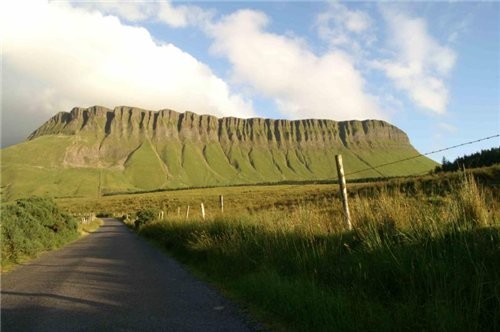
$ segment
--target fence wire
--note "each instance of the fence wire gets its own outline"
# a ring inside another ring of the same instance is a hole
[[[495,138],[500,137],[500,134],[494,135],[475,140],[466,142],[456,145],[444,148],[413,156],[394,161],[373,166],[363,160],[364,163],[370,166],[369,168],[347,173],[346,172],[345,177],[356,174],[368,171],[373,170],[382,175],[382,173],[377,169],[387,166],[396,164],[415,159],[445,151],[468,145]],[[382,176],[385,178],[387,176]]]

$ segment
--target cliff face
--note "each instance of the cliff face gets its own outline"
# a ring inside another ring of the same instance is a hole
[[[103,192],[130,191],[185,187],[304,180],[331,179],[336,177],[335,154],[342,154],[347,174],[356,172],[356,177],[407,175],[432,169],[435,163],[426,158],[420,158],[378,170],[368,169],[373,166],[418,155],[403,131],[385,122],[373,120],[337,122],[329,120],[276,120],[256,118],[242,119],[231,117],[221,118],[189,112],[181,113],[165,109],[157,112],[128,107],[117,107],[113,110],[97,106],[87,108],[75,108],[69,112],[58,113],[30,135],[28,141],[3,151],[2,170],[13,179],[19,179],[23,188],[31,187],[22,183],[28,174],[36,179],[39,175],[51,180],[50,185],[45,183],[44,188],[52,188],[63,195],[85,195],[96,190]],[[13,189],[17,184],[12,180],[9,184]]]
[[[409,145],[409,140],[405,133],[396,127],[380,120],[350,121],[338,122],[330,120],[309,119],[305,120],[277,120],[257,118],[245,119],[231,117],[219,118],[209,115],[200,115],[190,112],[181,113],[171,110],[150,111],[129,107],[117,107],[113,110],[98,106],[85,109],[81,108],[75,108],[69,112],[60,112],[53,117],[29,136],[30,140],[45,135],[76,135],[80,133],[91,133],[97,137],[113,136],[123,138],[137,138],[141,137],[157,141],[168,139],[182,141],[205,142],[238,143],[257,145],[298,145],[305,146],[309,145],[320,146],[329,145],[346,147],[367,144],[378,146],[389,144]]]

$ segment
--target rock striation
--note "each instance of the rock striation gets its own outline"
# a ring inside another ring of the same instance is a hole
[[[232,117],[217,118],[211,115],[200,115],[190,112],[181,113],[167,109],[156,111],[150,111],[132,107],[121,106],[112,110],[99,106],[87,108],[75,108],[68,112],[61,112],[57,114],[30,135],[28,139],[32,140],[43,135],[76,135],[80,133],[90,132],[103,137],[110,135],[123,138],[135,137],[140,136],[157,141],[166,139],[184,141],[189,140],[199,142],[241,143],[254,145],[301,146],[324,146],[329,145],[346,147],[367,144],[373,146],[391,144],[410,145],[409,140],[406,134],[395,126],[381,120],[347,121],[338,122],[331,120],[308,119],[304,120],[278,120],[258,118],[245,119]]]

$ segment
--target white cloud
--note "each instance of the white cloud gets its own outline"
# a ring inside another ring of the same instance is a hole
[[[136,1],[126,2],[115,0],[110,1],[90,2],[75,2],[74,5],[80,7],[100,12],[104,14],[109,14],[114,15],[131,22],[141,22],[151,20],[158,21],[175,28],[182,28],[191,25],[202,25],[206,22],[210,21],[215,12],[208,10],[204,10],[198,6],[190,5],[179,5],[173,6],[170,0],[156,1]]]
[[[343,46],[348,47],[352,50],[358,52],[364,47],[374,42],[376,38],[372,31],[373,25],[372,19],[367,13],[360,10],[350,10],[344,5],[337,2],[331,2],[326,10],[317,16],[316,21],[316,26],[320,37],[327,42],[334,48]]]
[[[396,55],[391,59],[373,61],[374,67],[383,70],[389,78],[393,80],[397,87],[406,92],[413,101],[418,105],[439,114],[445,113],[449,95],[445,80],[447,76],[454,66],[456,59],[456,53],[448,47],[441,46],[428,32],[425,20],[418,18],[413,18],[401,12],[387,8],[382,11],[390,33],[389,46]]]
[[[159,20],[173,27],[185,27],[189,25],[203,25],[208,23],[212,18],[215,12],[204,10],[197,6],[189,5],[179,5],[175,7],[171,5],[170,1],[165,1],[160,3],[160,8],[157,17]]]
[[[164,2],[166,3],[161,3],[158,14],[158,18],[163,22],[171,26],[176,27],[183,27],[187,26],[189,22],[188,17],[188,9],[184,6],[180,6],[175,8],[168,2]]]
[[[249,85],[257,92],[275,100],[282,113],[295,118],[315,117],[320,118],[330,118],[338,120],[353,119],[380,118],[384,115],[379,110],[375,98],[364,91],[365,83],[362,76],[356,69],[351,58],[345,53],[337,51],[318,56],[309,50],[302,40],[266,32],[265,28],[269,22],[268,16],[260,12],[249,10],[241,10],[228,16],[210,27],[209,34],[214,40],[212,51],[216,54],[226,57],[231,63],[235,81]]]
[[[150,109],[171,108],[181,111],[190,110],[195,112],[246,117],[254,115],[251,102],[232,92],[225,82],[211,72],[210,68],[172,44],[156,44],[148,31],[142,28],[124,25],[115,17],[72,7],[63,3],[47,3],[40,1],[26,6],[24,2],[13,2],[2,10],[0,27],[5,33],[3,37],[3,112],[16,113],[23,128],[33,127],[33,123],[29,124],[31,114],[47,116],[61,110],[68,110],[75,106],[88,106],[98,104],[110,107],[117,105],[133,105]]]
[[[136,1],[126,2],[116,0],[118,1],[95,1],[73,2],[74,5],[91,10],[97,10],[104,14],[112,14],[131,22],[139,22],[151,18],[158,10],[158,3]]]

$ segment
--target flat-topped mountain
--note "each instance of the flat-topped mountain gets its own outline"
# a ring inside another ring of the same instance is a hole
[[[143,137],[156,140],[175,139],[180,140],[232,142],[259,144],[297,145],[318,144],[340,144],[346,146],[366,142],[381,144],[387,141],[399,142],[409,144],[406,134],[397,128],[383,121],[374,120],[337,122],[329,120],[310,119],[306,120],[277,120],[257,118],[245,119],[232,117],[220,118],[209,115],[200,115],[190,112],[181,113],[171,110],[150,111],[129,107],[117,107],[113,110],[97,106],[86,109],[76,107],[70,112],[60,112],[31,134],[29,140],[45,135],[55,135],[59,134],[70,135],[92,132],[98,136]]]
[[[375,120],[337,122],[330,120],[277,120],[257,118],[245,119],[231,117],[219,118],[209,115],[200,115],[190,112],[181,113],[171,110],[149,111],[131,107],[117,107],[113,110],[98,106],[87,108],[75,108],[69,112],[58,113],[30,135],[26,142],[2,150],[2,193],[10,198],[22,195],[47,193],[56,196],[81,196],[105,193],[202,186],[227,185],[269,182],[334,179],[336,175],[335,154],[342,154],[347,174],[377,165],[417,155],[404,132],[387,122]],[[407,175],[432,169],[436,163],[423,157],[382,168],[356,173],[355,177]]]

